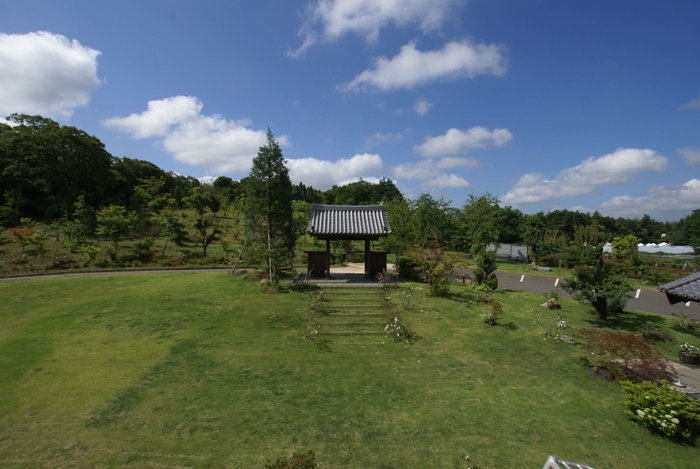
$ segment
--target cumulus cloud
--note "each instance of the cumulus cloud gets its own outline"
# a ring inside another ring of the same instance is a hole
[[[320,40],[326,42],[333,41],[348,33],[355,33],[366,37],[367,41],[372,43],[377,41],[381,29],[388,25],[403,26],[416,23],[424,33],[439,28],[447,17],[452,5],[457,4],[456,0],[319,0],[316,4],[308,8],[305,15],[306,19],[299,31],[299,35],[304,38],[303,43],[298,49],[288,52],[291,57],[302,57],[306,50]]]
[[[463,168],[472,169],[478,168],[479,164],[477,160],[469,158],[450,157],[450,158],[422,160],[414,163],[405,163],[392,168],[392,173],[395,178],[400,179],[416,179],[421,181],[421,189],[427,191],[436,191],[447,188],[462,188],[469,187],[470,183],[462,177],[451,173],[444,172],[445,169]]]
[[[510,143],[513,139],[511,132],[504,128],[500,128],[490,131],[485,127],[477,126],[464,131],[454,128],[449,129],[445,134],[437,137],[427,137],[422,144],[414,146],[414,150],[422,156],[432,158],[447,155],[464,154],[476,148],[495,147],[500,147]]]
[[[328,189],[335,185],[343,185],[360,179],[369,180],[376,180],[370,174],[380,172],[383,167],[382,158],[377,154],[364,153],[355,155],[347,159],[340,159],[334,162],[312,158],[303,158],[287,160],[291,180],[295,183],[302,182],[306,185],[310,185],[317,189],[324,190]]]
[[[134,114],[124,117],[116,117],[103,121],[104,126],[125,132],[136,138],[162,137],[161,144],[164,150],[172,154],[176,160],[195,166],[201,166],[215,173],[244,173],[248,172],[260,146],[266,145],[266,131],[250,129],[251,124],[248,120],[230,121],[218,115],[206,116],[201,114],[203,105],[196,97],[186,96],[177,96],[159,100],[149,101],[146,110],[139,114]],[[280,145],[289,146],[288,136],[275,136]]]
[[[105,120],[103,124],[109,128],[115,128],[130,133],[134,138],[141,139],[157,136],[166,136],[175,126],[185,122],[190,122],[198,119],[203,105],[197,98],[189,96],[177,96],[159,100],[148,101],[146,111],[138,114],[134,113],[126,117],[116,117]]]
[[[700,206],[700,179],[692,179],[685,183],[678,185],[667,185],[654,187],[649,190],[647,195],[639,197],[631,197],[627,195],[617,196],[602,204],[600,211],[610,216],[619,217],[638,217],[644,214],[657,215],[664,219],[668,219],[674,216],[683,216],[689,212],[696,209]]]
[[[426,181],[421,187],[430,192],[437,191],[447,188],[466,188],[470,186],[470,183],[463,178],[454,174],[439,173],[437,176]]]
[[[97,76],[97,58],[101,52],[82,45],[76,40],[71,40],[61,35],[42,31],[25,34],[8,34],[0,33],[0,113],[4,115],[13,113],[36,114],[69,118],[75,108],[87,104],[92,91],[101,84]]]
[[[680,106],[680,109],[700,109],[700,96],[698,96],[698,97]]]
[[[599,186],[625,183],[642,171],[650,171],[658,173],[665,171],[668,166],[668,159],[649,149],[621,148],[614,152],[597,158],[591,157],[574,167],[564,169],[552,180],[548,180],[540,173],[526,173],[518,179],[511,190],[502,198],[503,202],[513,204],[543,202],[557,197],[574,196],[579,196],[591,193]]]
[[[423,98],[419,98],[415,103],[413,108],[416,113],[420,115],[424,115],[429,112],[432,107],[433,107],[433,103],[428,100],[429,99]]]
[[[502,48],[496,45],[477,44],[473,45],[466,41],[453,41],[445,44],[441,50],[423,52],[416,49],[416,45],[412,42],[403,46],[398,55],[392,58],[380,57],[376,59],[373,68],[363,71],[351,81],[340,86],[339,90],[360,92],[370,87],[387,90],[410,88],[438,80],[453,80],[461,78],[471,78],[483,74],[492,74],[501,77],[506,71],[506,62]]]
[[[689,166],[696,165],[700,165],[700,148],[685,147],[677,150],[677,153],[680,154],[685,161],[685,165]]]
[[[403,141],[403,137],[401,133],[391,134],[393,133],[386,133],[378,132],[373,135],[365,138],[365,142],[366,146],[370,147],[381,144],[386,143],[390,143]]]

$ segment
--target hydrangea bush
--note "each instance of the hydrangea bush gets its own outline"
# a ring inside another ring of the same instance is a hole
[[[670,387],[668,381],[662,381],[662,386],[649,382],[633,383],[629,381],[623,381],[620,386],[626,394],[625,404],[627,408],[626,414],[634,421],[643,425],[653,432],[672,438],[677,438],[693,443],[700,435],[700,401],[691,398]]]

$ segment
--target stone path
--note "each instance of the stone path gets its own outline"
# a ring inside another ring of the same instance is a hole
[[[695,398],[700,398],[700,367],[694,366],[690,366],[672,361],[668,360],[673,370],[672,373],[677,383],[678,379],[683,386],[676,386],[676,389]]]

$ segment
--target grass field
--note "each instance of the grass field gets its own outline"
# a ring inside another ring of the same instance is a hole
[[[578,362],[580,347],[543,339],[530,311],[544,300],[541,296],[520,292],[501,292],[495,297],[505,305],[501,326],[487,327],[478,316],[488,310],[472,287],[454,287],[450,298],[413,299],[422,309],[403,312],[395,298],[392,302],[409,328],[424,337],[411,345],[397,344],[382,336],[333,336],[326,351],[304,338],[309,305],[304,293],[266,294],[241,278],[218,273],[179,274],[127,275],[32,280],[0,283],[0,467],[198,467],[263,468],[266,460],[313,448],[320,468],[466,468],[465,455],[483,468],[540,468],[549,454],[590,465],[597,469],[695,467],[700,459],[700,450],[661,439],[636,426],[623,414],[623,396],[616,385],[594,379]],[[632,329],[647,321],[683,341],[700,342],[697,337],[675,330],[667,318],[628,311],[604,327]],[[563,312],[573,325],[567,332],[595,324],[594,316],[571,300],[563,299]],[[677,346],[668,344],[663,352],[672,357]]]

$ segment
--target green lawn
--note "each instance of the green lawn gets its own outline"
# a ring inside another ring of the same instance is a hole
[[[397,311],[410,328],[425,337],[411,345],[392,343],[384,336],[332,336],[329,350],[322,350],[304,338],[308,304],[305,293],[266,294],[242,279],[217,272],[40,279],[0,284],[0,467],[162,467],[263,468],[265,460],[313,448],[320,468],[466,468],[464,458],[489,468],[540,468],[549,454],[591,465],[597,469],[695,467],[700,459],[700,449],[672,443],[635,426],[623,413],[623,396],[616,385],[596,380],[577,361],[581,348],[543,338],[530,312],[544,297],[521,292],[504,292],[495,296],[505,304],[501,326],[486,327],[478,316],[488,310],[472,287],[453,287],[451,298],[417,301],[423,311]],[[628,312],[605,327],[634,328],[647,320],[683,341],[700,342],[697,337],[674,330],[667,318]],[[595,323],[588,309],[564,298],[562,315],[568,315],[574,330]],[[671,357],[677,346],[667,345],[664,352]]]

